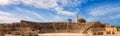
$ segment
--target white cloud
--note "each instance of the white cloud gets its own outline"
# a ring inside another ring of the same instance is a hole
[[[109,5],[103,5],[105,6],[101,6],[94,8],[90,9],[89,12],[90,12],[89,15],[94,16],[103,16],[107,15],[111,13],[118,13],[116,12],[120,11],[120,9],[119,11],[120,7],[116,7]]]
[[[35,19],[28,16],[23,16],[24,18],[24,20],[33,21],[37,21]]]
[[[30,12],[41,20],[46,21],[47,21],[44,17],[34,12]]]
[[[88,21],[103,21],[104,19],[104,21],[108,19],[108,20],[111,19],[115,19],[120,17],[120,15],[115,15],[120,13],[120,9],[119,11],[120,7],[119,8],[118,4],[113,4],[115,5],[111,4],[106,4],[108,5],[101,5],[93,7],[93,6],[89,9],[87,11],[89,16],[86,18]]]
[[[21,0],[21,2],[23,2],[25,4],[34,6],[38,8],[46,8],[44,9],[52,8],[58,5],[57,2],[57,0]]]
[[[21,17],[23,17],[23,20],[29,20],[29,21],[42,21],[42,22],[51,22],[51,21],[55,21],[56,22],[56,21],[65,21],[63,20],[64,18],[59,16],[59,15],[53,15],[53,16],[50,15],[51,18],[47,18],[49,15],[46,15],[46,14],[39,14],[38,12],[34,12],[34,11],[28,10],[23,8],[18,8],[16,7],[17,12],[18,11],[18,14],[20,14],[21,15],[22,14],[22,16]],[[66,12],[63,12],[63,14]],[[35,18],[37,18],[37,20]],[[68,13],[65,13],[68,14]],[[23,11],[24,10],[24,12]],[[43,12],[43,13],[45,13]],[[49,14],[51,14],[49,13]],[[33,17],[33,16],[35,16]],[[19,13],[20,12],[20,13]],[[23,14],[22,13],[23,13]],[[44,15],[44,16],[43,15]],[[39,20],[38,19],[39,19]]]
[[[16,22],[20,21],[20,19],[12,17],[2,16],[0,16],[0,21],[7,23],[10,22],[8,23],[12,22]]]
[[[21,1],[25,4],[34,6],[38,8],[50,9],[51,8],[55,9],[58,14],[62,15],[66,15],[71,16],[72,15],[73,17],[74,13],[72,12],[70,12],[65,10],[60,6],[58,5],[58,1],[61,1],[59,0],[23,0]],[[62,0],[61,4],[62,3],[65,3],[64,5],[68,5],[68,3],[72,3],[72,2],[68,0]],[[77,0],[76,3],[74,1],[74,4],[76,4],[79,2]],[[66,3],[65,2],[66,1]]]
[[[0,11],[0,23],[12,23],[12,22],[19,22],[20,20],[39,21],[39,20],[37,20],[33,17],[31,15],[35,16],[36,17],[39,18],[40,20],[47,21],[45,18],[43,18],[43,16],[39,15],[38,13],[35,13],[35,12],[30,12],[30,10],[22,9],[21,8],[16,8],[16,9],[18,11],[17,14],[16,13],[9,13],[10,12]],[[22,11],[25,10],[24,12]],[[24,13],[23,15],[22,13]],[[27,13],[25,14],[25,13]],[[30,14],[30,15],[29,14]],[[29,15],[29,16],[28,15]]]
[[[0,5],[5,5],[16,4],[20,3],[20,0],[0,0]]]
[[[20,8],[16,7],[17,13],[18,11],[17,15],[20,15],[20,17],[24,16],[23,17],[22,19],[24,20],[37,21],[41,21],[39,20],[46,21],[47,21],[42,15],[38,13],[31,10],[26,9],[22,8]],[[36,18],[40,19],[38,20],[34,19]],[[23,12],[23,10],[24,10],[24,11]],[[21,14],[22,14],[23,15],[21,15]]]
[[[50,9],[51,8],[55,9],[55,10],[58,14],[72,16],[70,15],[74,15],[74,13],[69,11],[64,10],[64,8],[62,8],[59,4],[58,6],[58,2],[61,2],[63,5],[64,7],[64,5],[75,6],[79,3],[83,1],[81,0],[82,1],[74,0],[75,2],[68,0],[0,0],[0,2],[2,5],[6,5],[15,4],[22,3],[29,6],[33,6],[37,8]],[[57,9],[56,10],[56,8],[57,8]],[[61,11],[61,9],[62,9],[62,10]]]
[[[58,14],[65,15],[69,16],[67,15],[71,16],[74,16],[75,14],[75,12],[72,12],[66,11],[62,8],[58,7],[55,7],[55,11],[56,10]]]
[[[40,0],[35,2],[35,6],[43,8],[53,8],[57,6],[58,6],[57,1],[58,0]]]
[[[0,12],[0,21],[3,22],[16,22],[20,20],[20,18],[15,18],[13,14],[7,12],[1,11]]]
[[[58,16],[54,16],[53,19],[50,19],[50,23],[52,21],[56,22],[60,21],[64,21],[65,18]]]
[[[82,3],[87,0],[58,0],[61,4],[63,6],[69,6],[74,7],[78,5],[78,4],[80,5],[82,5],[78,3]]]
[[[12,16],[14,16],[12,14],[7,12],[1,11],[0,10],[0,15]]]
[[[76,13],[65,11],[58,11],[58,14],[65,15],[74,16],[75,14]]]
[[[0,0],[0,4],[9,4],[9,0]]]
[[[56,13],[60,15],[72,16],[75,15],[74,12],[66,11],[63,7],[67,5],[71,6],[74,7],[72,6],[77,6],[78,2],[79,3],[83,1],[73,0],[76,2],[73,2],[69,0],[4,0],[5,1],[1,0],[0,1],[1,4],[0,5],[4,5],[17,4],[21,3],[28,6],[33,6],[37,8],[49,9],[53,8],[51,9],[55,9]],[[31,14],[32,14],[40,19],[44,20],[45,22],[46,20],[44,17],[37,13],[33,12],[29,11],[31,10],[25,10],[24,8],[24,12],[23,12],[23,8],[21,11],[21,8],[16,9],[17,11],[18,12],[27,13],[28,15],[28,13]],[[35,20],[33,19],[30,17],[29,18],[30,14],[29,16],[27,15],[24,15],[28,17],[21,17],[23,18],[19,17],[15,19],[22,18],[20,19],[26,19],[31,20],[29,19]],[[62,4],[65,4],[61,6],[57,3],[60,1],[61,1]],[[54,18],[57,19],[61,20],[63,18],[57,17]],[[17,16],[12,15],[15,17]],[[20,13],[16,14],[19,15],[19,14]],[[10,18],[12,19],[11,16]],[[10,15],[9,13],[8,15]],[[7,18],[6,16],[5,18]],[[12,18],[14,19],[16,18]]]
[[[93,22],[98,21],[100,21],[99,18],[90,16],[91,17],[87,17],[86,19],[88,22],[92,22],[93,20]]]
[[[29,5],[33,4],[33,0],[21,0],[21,2]]]
[[[120,18],[120,14],[115,15],[108,17],[112,19]]]

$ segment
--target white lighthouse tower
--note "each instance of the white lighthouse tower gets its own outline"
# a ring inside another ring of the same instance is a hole
[[[79,17],[78,16],[78,12],[76,12],[75,15],[75,20],[77,24],[79,22],[77,21]]]

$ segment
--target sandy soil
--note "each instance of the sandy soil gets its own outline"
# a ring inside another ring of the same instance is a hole
[[[89,36],[87,34],[75,33],[47,33],[43,34],[39,34],[39,36]]]
[[[39,34],[39,36],[89,36],[91,35],[79,33],[46,33],[44,34]],[[96,36],[120,36],[120,34],[116,34],[112,35],[110,34],[108,35],[93,35]]]

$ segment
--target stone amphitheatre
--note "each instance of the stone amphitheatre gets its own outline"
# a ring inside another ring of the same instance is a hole
[[[6,24],[1,27],[0,28],[0,36],[44,36],[42,35],[46,36],[44,34],[48,33],[50,34],[48,35],[53,35],[49,33],[54,33],[54,34],[57,35],[69,34],[69,36],[71,35],[72,36],[73,33],[73,36],[76,32],[76,35],[81,34],[87,34],[84,36],[94,36],[101,35],[105,36],[109,35],[114,36],[119,36],[119,29],[116,28],[109,24],[100,22],[85,22],[87,21],[83,18],[79,18],[78,17],[77,22],[73,22],[71,19],[67,19],[69,20],[65,22],[37,22],[29,21],[21,20],[21,21],[16,23]],[[62,34],[59,34],[60,33]]]

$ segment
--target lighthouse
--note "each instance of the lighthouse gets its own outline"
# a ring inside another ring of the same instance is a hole
[[[79,22],[77,21],[79,17],[78,16],[78,12],[76,12],[75,16],[75,20],[77,24]]]

